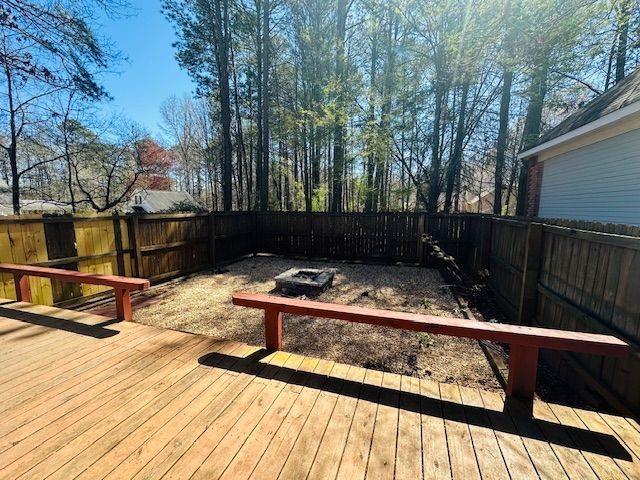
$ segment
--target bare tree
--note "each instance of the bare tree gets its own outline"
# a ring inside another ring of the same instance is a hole
[[[26,0],[5,0],[0,6],[0,65],[4,87],[0,94],[2,101],[0,108],[2,126],[7,130],[0,147],[6,152],[11,173],[14,214],[20,214],[20,181],[22,176],[48,160],[43,160],[23,168],[18,161],[20,143],[30,129],[47,120],[45,103],[52,94],[67,89],[74,89],[89,99],[98,99],[106,96],[104,89],[97,83],[96,74],[105,69],[118,55],[94,35],[89,22],[95,15],[96,8],[109,11],[125,7],[124,3],[116,3],[106,0],[93,2],[88,0],[51,2],[45,3]]]
[[[109,134],[113,140],[107,143],[101,142],[88,131],[86,135],[86,141],[92,146],[86,150],[84,155],[77,157],[73,163],[75,181],[80,193],[77,203],[87,205],[96,212],[104,212],[112,209],[123,203],[132,193],[138,181],[145,173],[145,165],[142,160],[145,145],[143,141],[148,135],[137,125],[121,120],[112,122],[114,130]]]

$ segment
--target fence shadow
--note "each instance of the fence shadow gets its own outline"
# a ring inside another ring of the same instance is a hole
[[[93,325],[86,324],[35,313],[7,308],[0,306],[0,317],[3,317],[27,323],[32,325],[36,325],[100,339],[108,338],[117,335],[120,331],[103,328],[112,322],[105,322],[101,324]],[[21,337],[22,338],[33,337],[40,334],[35,332]]]
[[[632,456],[614,435],[528,417],[526,407],[517,400],[506,401],[503,411],[473,406],[400,390],[357,382],[351,380],[262,363],[260,361],[273,352],[262,349],[242,358],[215,352],[203,355],[197,360],[201,365],[222,368],[238,373],[253,375],[263,379],[278,379],[293,385],[320,389],[326,392],[362,399],[416,413],[486,428],[565,447],[589,452],[631,462]]]

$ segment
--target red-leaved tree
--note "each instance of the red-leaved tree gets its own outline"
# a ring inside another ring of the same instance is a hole
[[[170,176],[171,171],[175,166],[176,161],[175,154],[171,151],[164,148],[151,138],[148,138],[141,141],[138,147],[141,157],[144,173],[138,181],[138,187],[149,190],[170,190],[172,182]]]

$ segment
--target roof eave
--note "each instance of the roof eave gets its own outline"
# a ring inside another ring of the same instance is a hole
[[[589,123],[543,143],[522,152],[517,155],[518,160],[529,158],[553,147],[595,131],[620,121],[636,113],[640,112],[640,100],[610,113]]]

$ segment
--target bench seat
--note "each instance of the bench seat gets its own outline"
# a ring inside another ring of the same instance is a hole
[[[537,370],[538,352],[540,348],[560,350],[607,356],[624,356],[628,354],[629,345],[615,336],[484,322],[473,320],[401,312],[280,297],[258,293],[238,292],[233,294],[232,300],[235,305],[265,310],[265,333],[267,348],[277,350],[282,349],[282,326],[283,314],[310,316],[376,325],[386,327],[504,343],[510,344],[509,367],[509,375],[507,389],[507,396],[517,396],[532,402],[535,388]]]
[[[117,315],[118,319],[130,321],[132,317],[132,310],[130,298],[130,291],[140,291],[148,289],[151,283],[145,279],[113,275],[97,274],[47,267],[14,264],[0,263],[0,272],[13,274],[16,291],[16,297],[18,301],[30,302],[30,292],[28,280],[28,276],[34,276],[58,280],[65,282],[72,283],[99,285],[110,287],[114,289]]]

